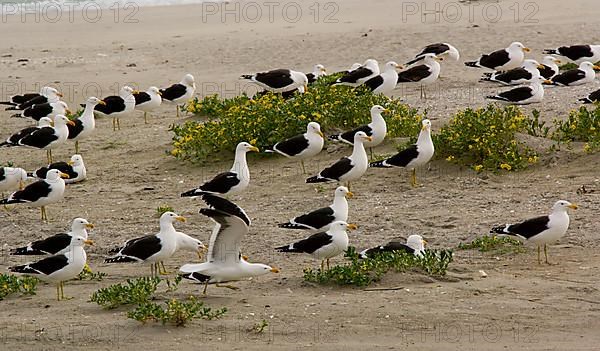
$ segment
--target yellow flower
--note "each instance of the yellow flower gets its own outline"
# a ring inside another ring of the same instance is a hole
[[[257,139],[255,138],[251,140],[248,142],[252,145],[255,145],[257,143]]]
[[[529,163],[536,163],[538,160],[538,156],[532,156],[534,157],[529,157],[528,160]]]
[[[504,170],[510,171],[512,169],[511,165],[510,165],[506,163],[502,163],[500,166],[501,169],[506,169]]]
[[[446,159],[447,161],[451,161],[454,160],[454,156],[452,155],[448,156]]]
[[[477,165],[472,168],[477,172],[480,172],[483,168],[484,166],[480,164],[481,165]]]

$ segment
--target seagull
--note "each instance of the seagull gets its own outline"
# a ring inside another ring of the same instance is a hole
[[[151,276],[157,276],[159,272],[165,274],[159,270],[159,262],[163,261],[171,257],[177,251],[177,235],[173,223],[177,221],[185,222],[185,218],[173,212],[164,212],[160,218],[160,229],[159,233],[130,240],[128,245],[123,246],[119,252],[115,255],[106,259],[104,263],[117,263],[130,262],[151,263]]]
[[[179,117],[179,105],[187,103],[191,99],[193,98],[196,88],[194,76],[190,74],[186,74],[180,82],[172,85],[167,88],[158,90],[161,94],[162,101],[176,104],[177,117]]]
[[[318,231],[327,231],[332,223],[338,221],[342,221],[347,222],[348,218],[348,205],[347,198],[353,198],[353,193],[343,186],[339,186],[334,193],[334,198],[333,202],[330,206],[318,209],[291,219],[287,222],[278,224],[279,228],[294,229],[298,229]]]
[[[313,72],[305,74],[308,80],[308,84],[312,84],[313,83],[321,77],[327,75],[327,72],[325,68],[322,64],[318,64],[313,67]]]
[[[426,93],[424,90],[423,86],[432,84],[438,79],[441,68],[439,62],[443,61],[443,57],[439,57],[432,53],[428,53],[421,56],[421,58],[418,62],[422,62],[421,64],[412,66],[398,74],[397,84],[409,82],[417,82],[421,84],[421,99],[426,98]]]
[[[109,116],[113,118],[113,132],[118,128],[120,131],[120,118],[127,116],[135,109],[135,98],[133,94],[137,92],[132,88],[128,86],[125,86],[120,89],[118,96],[109,96],[102,99],[105,103],[96,105],[94,112],[102,116]]]
[[[594,91],[589,94],[584,98],[578,100],[584,103],[589,103],[600,102],[600,89],[599,89],[595,91]]]
[[[324,169],[317,175],[306,179],[306,183],[317,183],[330,181],[347,182],[347,188],[350,189],[350,182],[359,179],[366,171],[368,167],[368,158],[363,143],[366,141],[372,141],[372,137],[368,136],[365,132],[359,131],[354,136],[354,144],[352,154],[348,157],[343,157],[331,166]]]
[[[513,236],[525,241],[537,244],[538,264],[541,264],[540,253],[540,248],[543,244],[546,263],[549,264],[547,253],[547,244],[557,241],[566,234],[570,220],[567,211],[569,209],[577,209],[578,206],[567,201],[563,200],[559,200],[553,206],[550,215],[533,218],[517,224],[508,224],[492,228],[491,233]]]
[[[19,141],[26,136],[42,128],[47,127],[52,127],[53,121],[47,117],[42,117],[38,122],[37,126],[29,127],[23,129],[16,133],[12,135],[4,142],[0,143],[0,147],[5,146],[11,147],[14,146],[19,146]]]
[[[544,96],[544,89],[541,83],[552,84],[552,82],[538,75],[532,79],[529,85],[517,87],[500,93],[496,95],[485,96],[486,98],[506,102],[510,104],[521,105],[525,105],[533,103],[538,103],[542,101]]]
[[[27,108],[21,113],[15,114],[10,117],[25,118],[30,118],[37,121],[44,117],[54,118],[57,115],[61,115],[72,114],[66,103],[62,101],[56,101],[58,102],[39,104],[35,104]]]
[[[79,236],[74,236],[71,240],[70,246],[65,253],[47,257],[39,261],[30,263],[23,265],[10,267],[9,270],[12,272],[20,273],[33,276],[45,281],[57,283],[57,300],[65,299],[64,292],[64,282],[72,279],[78,276],[82,271],[86,264],[87,257],[83,246],[86,244],[93,245],[92,241]]]
[[[585,84],[593,82],[595,79],[596,74],[595,69],[600,70],[600,66],[594,65],[592,62],[585,61],[580,63],[578,68],[566,71],[567,72],[560,73],[552,78],[552,84],[556,85],[565,86],[573,86]]]
[[[19,94],[11,96],[8,101],[0,101],[0,105],[4,105],[15,106],[22,104],[32,99],[43,95],[41,94],[46,90],[44,89],[49,87],[45,87],[39,92],[41,93],[31,93]]]
[[[348,70],[339,71],[332,74],[335,75],[344,75],[348,73],[357,69],[363,65],[360,63],[353,63]],[[378,69],[378,66],[377,67]]]
[[[27,179],[27,173],[24,169],[20,168],[10,167],[0,167],[0,194],[4,199],[4,192],[9,191],[22,190]],[[4,207],[6,208],[6,204]]]
[[[545,56],[542,61],[541,63],[543,67],[539,69],[540,75],[547,79],[551,79],[559,73],[559,69],[558,65],[562,62],[556,58],[552,56]]]
[[[555,49],[545,49],[544,52],[546,54],[558,55],[566,58],[571,61],[579,64],[585,61],[594,62],[600,61],[600,45],[574,45],[570,46],[562,46]]]
[[[327,261],[327,267],[329,270],[329,259],[339,255],[348,249],[348,236],[346,230],[353,230],[358,229],[356,225],[347,223],[343,221],[335,221],[327,231],[316,233],[300,241],[287,245],[276,247],[275,250],[279,252],[294,253],[306,253],[311,255],[316,259],[321,260],[321,271],[323,271],[325,261]]]
[[[302,88],[304,92],[308,90],[308,85],[309,81],[307,76],[304,73],[288,69],[277,69],[269,71],[261,72],[253,74],[246,74],[241,76],[242,79],[250,80],[257,85],[266,90],[275,93],[283,93],[296,90]]]
[[[67,253],[70,248],[73,237],[81,237],[84,239],[88,239],[88,229],[93,229],[94,225],[83,218],[75,218],[72,222],[70,231],[69,232],[57,234],[44,239],[31,242],[25,246],[13,249],[10,253],[10,255],[54,255]]]
[[[303,174],[306,174],[304,160],[312,158],[322,151],[324,143],[324,137],[319,124],[316,122],[310,122],[307,126],[306,132],[295,136],[277,143],[272,148],[264,151],[268,153],[278,153],[291,159],[296,159],[300,160]]]
[[[53,169],[53,170],[48,171],[45,179],[37,181],[28,185],[22,190],[17,191],[13,193],[7,198],[0,200],[0,204],[17,204],[21,203],[36,207],[41,207],[41,212],[42,220],[48,220],[46,212],[45,206],[56,203],[62,200],[64,196],[65,184],[64,180],[61,178],[68,178],[68,175],[57,170]]]
[[[147,115],[149,112],[153,112],[156,108],[160,107],[162,103],[162,94],[158,88],[152,85],[146,92],[139,92],[134,95],[136,102],[135,109],[137,109],[144,112],[144,119],[146,125],[147,123]]]
[[[59,101],[63,94],[59,93],[57,89],[50,87],[41,87],[40,93],[34,96],[36,94],[26,94],[22,96],[16,96],[12,98],[17,98],[17,100],[23,100],[30,96],[30,98],[18,104],[13,104],[6,102],[2,104],[6,104],[13,105],[4,110],[24,110],[33,105],[36,104],[53,103]]]
[[[528,52],[531,50],[519,42],[513,42],[507,48],[498,50],[491,53],[483,55],[476,61],[465,62],[465,65],[470,67],[487,68],[497,71],[501,71],[519,67],[522,63],[524,59],[524,52]]]
[[[203,294],[206,294],[207,285],[214,282],[217,287],[224,287],[237,290],[239,288],[229,285],[219,285],[223,283],[268,274],[269,272],[278,273],[278,269],[264,264],[247,262],[241,254],[241,241],[247,233],[251,222],[244,210],[235,204],[223,198],[207,193],[200,195],[210,208],[200,208],[200,213],[210,218],[216,223],[211,236],[206,262],[198,264],[185,264],[180,269],[181,274],[184,278],[205,284]]]
[[[69,131],[67,125],[74,125],[74,122],[69,120],[68,118],[63,115],[58,115],[54,117],[54,127],[46,127],[40,128],[25,136],[18,141],[18,145],[47,151],[47,155],[48,163],[52,163],[52,149],[53,149],[62,144],[67,140]]]
[[[392,252],[396,251],[405,252],[413,255],[418,257],[422,257],[425,250],[425,246],[427,242],[419,235],[413,234],[407,238],[405,243],[395,240],[390,241],[387,244],[364,250],[359,253],[359,257],[363,259],[370,258],[378,254],[386,252]]]
[[[243,192],[249,186],[250,176],[249,169],[247,164],[246,155],[248,151],[259,152],[258,148],[246,142],[242,142],[237,145],[236,149],[234,162],[230,171],[221,173],[217,175],[212,179],[196,188],[185,192],[181,194],[181,197],[192,197],[199,196],[198,194],[208,193],[226,195],[230,195]]]
[[[431,137],[431,121],[425,118],[422,122],[422,127],[416,143],[401,151],[395,155],[387,159],[371,163],[370,167],[382,168],[401,167],[412,170],[411,183],[412,186],[417,186],[416,173],[416,168],[427,164],[431,159],[434,153],[434,146]]]
[[[531,59],[526,59],[521,67],[502,72],[484,73],[484,74],[480,81],[489,81],[499,83],[505,85],[516,85],[528,83],[535,77],[541,75],[540,71],[547,67]]]
[[[436,43],[425,46],[421,51],[421,52],[415,55],[415,59],[411,60],[412,61],[407,62],[407,65],[411,65],[423,59],[426,54],[432,54],[438,57],[448,57],[456,61],[458,61],[460,57],[459,51],[455,47],[450,44],[446,43]]]
[[[33,172],[28,174],[29,177],[36,177],[40,179],[45,179],[48,171],[52,169],[56,169],[70,176],[65,181],[66,184],[70,184],[80,182],[86,180],[86,169],[82,155],[76,154],[71,157],[69,162],[56,162],[40,168]]]
[[[393,61],[390,61],[385,64],[383,72],[378,75],[371,78],[362,84],[366,86],[371,90],[373,94],[388,94],[392,92],[396,87],[398,79],[398,74],[397,70],[402,68],[402,66]]]
[[[386,135],[387,131],[386,123],[381,113],[388,112],[389,111],[380,105],[375,105],[370,108],[371,122],[370,124],[360,126],[352,130],[339,134],[329,136],[329,140],[339,141],[354,145],[354,137],[357,132],[361,131],[372,138],[372,140],[363,142],[364,146],[370,149],[371,156],[373,155],[372,148],[382,143]]]
[[[374,59],[369,59],[364,62],[364,64],[352,70],[352,69],[337,80],[334,84],[345,85],[349,86],[354,87],[361,85],[370,79],[380,74],[379,63]]]
[[[89,97],[86,102],[84,110],[81,116],[73,121],[74,125],[67,125],[69,131],[68,140],[75,140],[75,153],[78,154],[79,152],[79,140],[83,139],[89,136],[95,129],[95,123],[94,110],[97,105],[107,105],[104,101],[99,99],[95,97]]]

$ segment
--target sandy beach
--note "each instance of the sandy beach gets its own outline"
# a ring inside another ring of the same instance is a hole
[[[556,199],[567,199],[581,206],[572,213],[569,233],[549,251],[555,265],[537,265],[534,246],[524,254],[495,256],[474,251],[457,251],[446,278],[438,280],[417,273],[389,274],[374,287],[402,287],[395,290],[374,291],[308,284],[302,280],[302,268],[319,265],[308,256],[275,254],[272,248],[306,235],[277,228],[276,224],[301,212],[330,203],[335,184],[326,184],[324,193],[305,183],[294,162],[279,158],[250,158],[251,188],[233,198],[251,216],[253,224],[244,243],[244,252],[254,261],[281,267],[281,273],[238,283],[239,291],[210,287],[205,303],[214,308],[228,307],[227,315],[216,321],[197,320],[184,328],[139,323],[126,317],[126,308],[107,311],[88,301],[92,291],[148,273],[137,265],[109,265],[102,263],[107,248],[158,229],[157,206],[168,204],[189,220],[176,228],[207,243],[213,223],[197,213],[202,203],[178,196],[231,165],[229,160],[202,167],[168,157],[172,135],[168,126],[190,120],[191,116],[176,118],[174,106],[164,105],[145,126],[141,112],[121,121],[121,131],[113,132],[109,119],[98,119],[96,135],[80,143],[88,170],[88,181],[68,187],[63,203],[48,207],[49,224],[39,222],[39,208],[17,207],[0,214],[1,271],[27,259],[7,255],[12,247],[65,230],[73,217],[84,217],[97,225],[90,235],[98,245],[88,250],[91,269],[109,274],[103,281],[68,281],[64,292],[75,299],[56,302],[54,286],[41,284],[35,297],[12,297],[0,302],[0,348],[4,350],[109,350],[142,347],[146,350],[266,350],[357,350],[412,349],[421,350],[592,350],[598,347],[600,289],[597,215],[600,208],[598,167],[600,154],[586,155],[578,143],[573,149],[543,154],[539,163],[526,171],[504,175],[482,175],[437,160],[419,174],[423,187],[411,189],[406,171],[370,172],[354,187],[355,197],[350,202],[350,220],[361,228],[349,236],[352,245],[362,248],[414,233],[422,234],[434,248],[451,248],[485,234],[496,224],[546,213]],[[462,52],[460,62],[444,62],[439,83],[429,89],[429,100],[420,100],[418,85],[396,90],[393,95],[426,112],[436,131],[460,108],[486,106],[485,96],[504,88],[477,82],[482,71],[465,67],[462,62],[519,40],[532,49],[531,58],[542,59],[542,49],[568,44],[599,44],[597,1],[406,2],[349,0],[336,2],[288,1],[150,7],[65,13],[59,19],[46,15],[2,13],[0,52],[0,99],[51,84],[66,94],[64,100],[73,108],[90,96],[112,95],[125,83],[144,90],[151,85],[163,86],[179,81],[185,73],[195,74],[199,97],[216,93],[228,97],[257,89],[237,79],[242,74],[286,66],[308,72],[319,62],[333,72],[369,58],[407,62],[425,44],[441,41],[452,43]],[[538,109],[547,123],[578,107],[577,99],[598,88],[598,82],[566,89],[549,87],[544,102],[523,110]],[[29,170],[45,164],[44,151],[13,148],[0,150],[0,163],[12,162]],[[308,166],[311,173],[347,153],[347,149],[333,145]],[[1,111],[0,138],[30,124]],[[183,281],[175,297],[201,296],[201,288]],[[197,258],[182,252],[166,264],[170,271]],[[71,142],[53,152],[55,159],[67,159],[73,151]],[[262,334],[250,330],[264,319],[270,324]],[[376,151],[392,154],[395,145],[389,141]],[[595,193],[577,194],[582,184]]]

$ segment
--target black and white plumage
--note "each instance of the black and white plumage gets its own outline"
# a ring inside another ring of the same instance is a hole
[[[335,190],[333,203],[329,206],[318,209],[291,219],[285,223],[281,223],[277,226],[281,228],[292,229],[298,229],[318,231],[327,231],[332,223],[338,221],[348,222],[348,205],[347,198],[351,198],[353,195],[345,186],[340,186]]]
[[[52,157],[51,150],[63,144],[67,140],[69,133],[67,125],[69,124],[73,125],[75,123],[63,115],[58,115],[54,117],[54,127],[46,127],[40,128],[25,136],[18,141],[18,145],[47,151],[48,162],[52,164]]]
[[[4,193],[6,191],[14,191],[23,188],[28,175],[24,169],[15,167],[0,167],[0,193]]]
[[[128,116],[135,109],[135,98],[133,94],[137,92],[129,86],[125,86],[120,89],[118,96],[109,96],[102,99],[105,104],[97,104],[94,109],[95,113],[101,116],[113,117],[113,130],[120,129],[120,118]]]
[[[242,192],[248,187],[250,179],[250,174],[246,157],[247,152],[259,152],[259,149],[252,145],[246,142],[242,142],[237,145],[233,165],[230,171],[221,173],[217,175],[209,181],[204,183],[197,188],[185,192],[180,195],[183,197],[194,197],[199,195],[197,194],[208,193],[226,195],[236,194]]]
[[[47,87],[42,87],[39,94],[31,93],[20,96],[14,96],[11,100],[15,97],[18,101],[22,101],[17,104],[6,102],[2,103],[4,104],[13,105],[5,109],[8,110],[24,110],[30,107],[35,104],[39,104],[52,103],[59,101],[63,95],[56,89],[51,87]]]
[[[443,58],[431,53],[422,55],[420,60],[418,60],[419,64],[416,64],[399,73],[398,74],[397,84],[416,82],[421,84],[421,98],[427,98],[423,86],[426,85],[430,85],[436,82],[440,75],[441,67],[439,62],[443,61]]]
[[[541,63],[542,67],[538,69],[540,75],[546,79],[551,79],[559,73],[559,69],[558,64],[562,63],[561,62],[560,60],[552,56],[545,56],[542,61]]]
[[[413,60],[407,62],[407,65],[411,65],[423,59],[426,54],[432,54],[438,57],[448,57],[456,61],[460,60],[460,55],[458,50],[450,44],[446,43],[435,43],[426,46],[417,54]]]
[[[372,148],[382,143],[387,133],[387,125],[381,113],[388,112],[382,105],[375,105],[370,108],[371,121],[369,124],[360,126],[352,130],[338,134],[329,136],[329,140],[340,141],[352,145],[354,144],[354,137],[357,132],[361,131],[365,133],[366,135],[371,137],[371,141],[366,140],[362,142],[365,147]]]
[[[591,103],[600,102],[600,89],[599,89],[595,91],[594,91],[589,94],[584,98],[578,100],[584,103]]]
[[[207,193],[199,194],[209,207],[200,209],[200,213],[212,219],[215,223],[209,242],[209,247],[206,262],[198,264],[185,264],[180,269],[181,274],[184,278],[205,284],[204,294],[209,283],[220,283],[240,280],[245,278],[263,275],[270,272],[279,273],[279,269],[263,264],[247,262],[241,255],[241,241],[248,232],[251,222],[244,210],[235,204],[223,198]],[[227,288],[238,289],[231,286],[222,286]]]
[[[47,173],[50,169],[56,169],[69,176],[69,178],[65,179],[65,184],[70,184],[80,182],[85,180],[87,176],[86,168],[82,156],[78,154],[71,156],[71,157],[69,162],[55,162],[48,165],[44,167],[39,168],[33,172],[27,175],[31,177],[36,177],[42,179],[46,179]]]
[[[398,74],[397,70],[402,68],[402,66],[393,61],[390,61],[385,64],[383,72],[367,80],[363,84],[371,90],[375,94],[388,94],[392,92],[396,87],[398,79]]]
[[[327,72],[325,68],[322,64],[316,64],[313,68],[312,72],[306,74],[306,76],[308,80],[308,84],[311,84],[318,80],[321,77],[327,75]]]
[[[179,83],[174,84],[168,87],[169,88],[160,89],[161,97],[162,101],[168,103],[172,103],[176,105],[176,113],[179,118],[179,105],[187,103],[194,96],[196,89],[195,79],[193,75],[189,74],[186,74]]]
[[[332,223],[327,231],[316,233],[300,241],[287,245],[276,247],[275,250],[279,252],[290,253],[304,253],[312,255],[316,259],[321,260],[321,270],[324,270],[324,263],[325,259],[329,268],[329,259],[339,255],[347,250],[349,241],[348,236],[346,231],[357,229],[356,225],[347,223],[343,221],[337,221]]]
[[[64,253],[47,257],[37,262],[33,262],[23,265],[10,267],[9,270],[12,272],[24,274],[36,277],[44,281],[57,283],[57,300],[65,299],[63,286],[65,281],[75,278],[82,272],[86,264],[87,257],[84,248],[85,244],[93,245],[93,242],[82,237],[78,236],[73,236],[69,246]]]
[[[354,136],[354,140],[353,151],[351,155],[340,159],[332,165],[324,169],[317,175],[306,179],[306,183],[316,183],[332,181],[347,182],[347,187],[350,188],[350,182],[359,179],[366,171],[368,167],[368,159],[363,142],[372,140],[371,136],[367,136],[365,132],[359,131]]]
[[[62,101],[58,101],[56,102],[39,104],[35,104],[27,108],[20,113],[12,115],[11,117],[24,118],[29,118],[38,121],[44,117],[53,118],[57,115],[65,115],[71,113],[66,103]]]
[[[533,78],[529,85],[517,87],[500,93],[496,95],[485,96],[486,98],[500,101],[511,104],[520,105],[524,105],[542,102],[544,95],[544,89],[541,83],[551,84],[552,82],[545,79],[539,75]]]
[[[527,83],[532,81],[533,78],[541,75],[540,70],[545,69],[545,67],[536,61],[531,59],[526,59],[521,67],[516,68],[509,70],[500,72],[486,73],[485,72],[480,81],[489,81],[499,83],[505,85],[518,85]]]
[[[571,61],[579,64],[586,61],[592,62],[596,62],[600,61],[600,45],[573,45],[571,46],[562,46],[555,49],[545,49],[544,52],[545,54],[558,55],[563,57]]]
[[[160,230],[157,234],[149,235],[127,241],[130,243],[122,247],[116,255],[105,259],[105,263],[122,263],[126,262],[151,263],[151,273],[154,277],[158,272],[158,263],[164,261],[172,256],[177,251],[177,235],[173,223],[177,221],[185,222],[185,218],[173,212],[164,212],[160,218]]]
[[[79,152],[79,140],[86,138],[94,132],[95,128],[95,119],[94,110],[97,105],[107,105],[104,101],[99,99],[95,97],[89,97],[86,102],[84,110],[80,117],[74,120],[73,121],[73,125],[67,125],[69,131],[68,140],[72,140],[75,141],[75,153],[78,154]]]
[[[47,220],[45,206],[62,201],[64,196],[65,184],[63,178],[68,178],[68,175],[57,170],[48,171],[45,179],[37,181],[28,185],[22,190],[17,191],[13,193],[7,198],[0,200],[0,204],[24,204],[35,207],[41,207],[42,220]]]
[[[466,66],[480,68],[486,68],[498,71],[503,71],[519,67],[522,63],[524,59],[524,52],[528,52],[531,50],[519,42],[512,42],[507,48],[498,50],[491,53],[482,55],[477,61],[464,62]]]
[[[560,73],[552,78],[552,82],[554,85],[565,86],[573,86],[585,84],[593,82],[595,80],[596,74],[595,69],[600,70],[600,66],[597,66],[590,62],[586,61],[580,63],[578,68],[570,70]]]
[[[156,109],[161,106],[162,102],[161,91],[156,87],[152,86],[145,92],[138,92],[133,94],[136,102],[135,109],[139,110],[144,112],[144,120],[147,125],[147,114],[152,112]]]
[[[422,256],[425,250],[425,246],[426,242],[420,235],[414,234],[407,238],[405,244],[397,240],[393,240],[384,245],[379,246],[364,250],[359,253],[359,257],[363,259],[370,258],[378,254],[386,252],[390,252],[399,251],[408,253],[420,257]]]
[[[422,121],[422,127],[416,143],[401,151],[392,157],[379,161],[370,163],[370,167],[381,168],[401,167],[412,170],[411,183],[412,187],[417,185],[416,174],[416,168],[423,166],[429,162],[433,156],[434,152],[434,145],[431,138],[431,124],[430,120],[426,119]]]
[[[69,248],[72,241],[73,237],[81,237],[84,239],[88,239],[88,229],[93,229],[94,225],[83,218],[75,218],[71,224],[71,230],[68,232],[56,234],[47,238],[31,242],[25,246],[13,249],[10,253],[12,255],[53,255],[66,253]]]
[[[513,236],[525,241],[535,243],[538,249],[538,263],[540,263],[540,246],[543,244],[546,261],[548,264],[547,249],[547,244],[557,241],[565,235],[568,229],[570,221],[567,211],[569,209],[578,209],[577,205],[564,200],[559,200],[553,205],[551,213],[549,215],[532,218],[520,223],[503,225],[492,228],[491,233]]]
[[[303,87],[303,91],[307,91],[309,82],[307,77],[304,73],[288,69],[276,69],[273,70],[251,74],[242,75],[241,78],[252,81],[254,83],[264,89],[276,93],[282,93],[296,90]]]
[[[12,146],[19,146],[19,141],[26,136],[42,128],[47,127],[52,127],[53,122],[50,118],[44,117],[39,120],[37,126],[29,127],[23,129],[15,133],[8,138],[5,142],[0,143],[0,147],[5,146],[11,147]]]
[[[288,158],[300,160],[303,172],[305,174],[304,160],[309,159],[320,153],[324,145],[324,138],[320,126],[317,122],[310,122],[307,126],[306,132],[295,136],[277,143],[270,149],[266,150],[267,153],[278,153]]]
[[[364,64],[344,74],[343,76],[336,80],[334,84],[345,85],[353,87],[356,87],[364,83],[370,79],[380,74],[379,63],[374,59],[367,59]]]

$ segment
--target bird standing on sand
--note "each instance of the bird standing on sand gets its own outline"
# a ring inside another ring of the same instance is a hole
[[[300,160],[302,170],[303,174],[306,174],[304,162],[305,159],[309,159],[321,152],[324,144],[324,137],[319,124],[316,122],[310,122],[307,126],[306,132],[295,136],[277,143],[270,149],[268,149],[264,152],[271,153],[278,153],[288,158]]]
[[[375,105],[370,108],[371,121],[369,124],[360,126],[352,130],[338,134],[329,136],[329,140],[340,141],[352,145],[354,144],[354,137],[357,132],[361,131],[372,138],[372,140],[363,142],[364,146],[370,149],[371,158],[373,155],[373,147],[377,146],[383,142],[387,133],[387,125],[381,113],[388,112],[382,105]]]
[[[123,117],[129,116],[135,107],[135,98],[133,94],[137,92],[129,86],[125,86],[120,89],[118,96],[109,96],[102,99],[106,104],[97,104],[95,107],[95,112],[103,116],[108,116],[113,118],[113,131],[120,129],[120,118]]]
[[[430,85],[436,82],[439,76],[441,69],[439,62],[443,61],[443,58],[430,53],[422,55],[422,59],[419,60],[420,64],[412,66],[398,74],[397,84],[414,82],[416,83],[420,83],[421,99],[427,99],[426,91],[424,89],[424,85]]]
[[[172,85],[167,88],[159,90],[163,102],[172,103],[176,105],[176,116],[179,117],[179,105],[187,103],[194,95],[196,90],[196,86],[194,76],[190,74],[186,74],[180,82]]]
[[[139,110],[144,112],[144,121],[147,125],[147,114],[154,111],[156,109],[161,106],[162,102],[161,91],[156,87],[152,86],[145,92],[138,92],[133,94],[135,98],[136,102],[135,109]]]
[[[63,115],[58,115],[54,117],[54,126],[43,127],[38,129],[18,140],[18,145],[47,151],[47,159],[48,163],[52,163],[52,150],[66,142],[69,132],[67,125],[74,125],[74,122],[69,120],[68,118]]]
[[[81,116],[74,120],[73,121],[74,125],[67,125],[69,131],[68,140],[72,140],[75,141],[75,153],[79,155],[79,140],[86,138],[94,132],[95,128],[95,122],[94,109],[98,104],[103,105],[107,105],[104,101],[99,99],[95,97],[89,97],[86,102],[84,110]]]
[[[88,239],[88,229],[93,229],[94,225],[83,218],[75,218],[71,224],[71,229],[69,232],[56,234],[47,238],[31,242],[25,246],[13,249],[10,253],[12,255],[54,255],[66,253],[69,250],[73,237],[81,237],[84,239]]]

